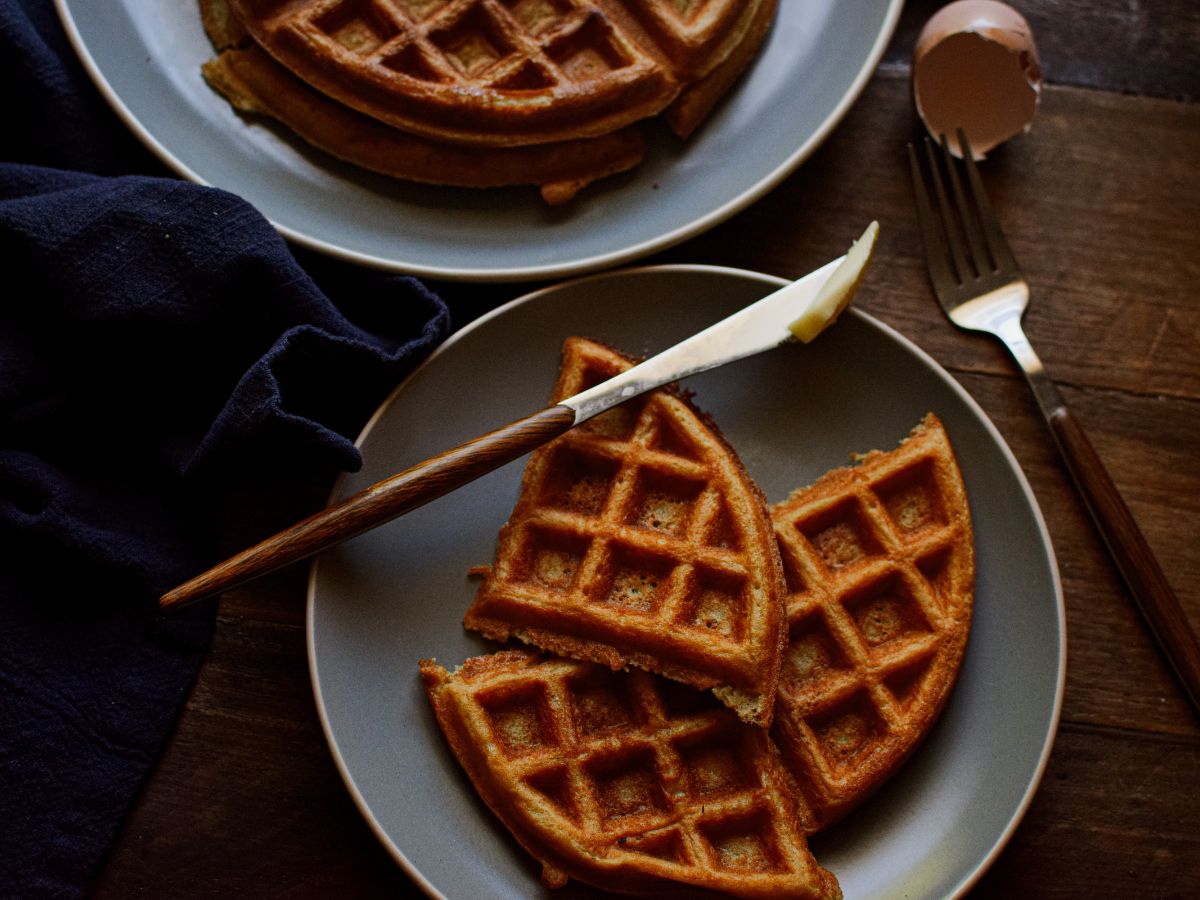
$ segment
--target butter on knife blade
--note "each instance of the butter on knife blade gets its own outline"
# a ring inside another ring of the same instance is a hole
[[[829,326],[849,303],[860,282],[879,227],[874,221],[847,253],[637,365],[560,402],[574,411],[576,425],[630,398],[667,384],[797,340],[807,343]]]
[[[849,304],[861,283],[865,269],[870,260],[879,229],[878,222],[873,221],[858,240],[853,243],[842,262],[823,285],[817,297],[804,313],[787,327],[800,342],[808,343],[835,321],[840,314]]]

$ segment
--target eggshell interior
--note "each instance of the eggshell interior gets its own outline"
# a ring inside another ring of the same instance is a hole
[[[940,139],[944,134],[953,154],[962,156],[956,133],[960,127],[966,134],[975,158],[981,158],[995,146],[1030,129],[1040,97],[1041,74],[1036,50],[1028,24],[1011,6],[987,0],[961,0],[942,9],[930,19],[917,42],[913,62],[913,92],[918,114],[933,137]]]

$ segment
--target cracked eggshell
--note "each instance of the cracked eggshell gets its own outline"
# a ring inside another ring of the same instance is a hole
[[[995,0],[958,0],[938,10],[925,25],[915,46],[912,68],[913,94],[918,114],[935,140],[946,135],[952,154],[962,157],[955,130],[963,128],[975,159],[981,159],[998,144],[1029,130],[1038,104],[1041,88],[1041,70],[1032,31],[1024,17],[1013,8]]]

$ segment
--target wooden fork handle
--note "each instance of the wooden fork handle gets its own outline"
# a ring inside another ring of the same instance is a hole
[[[1179,678],[1195,710],[1200,714],[1200,645],[1177,598],[1143,535],[1084,431],[1066,406],[1061,404],[1046,412],[1047,421],[1069,469],[1081,492],[1095,522],[1144,618]]]
[[[230,588],[310,556],[412,510],[483,475],[562,434],[574,425],[575,411],[565,406],[553,406],[465,443],[377,483],[343,501],[316,514],[242,552],[163,595],[159,601],[160,608],[177,607]]]

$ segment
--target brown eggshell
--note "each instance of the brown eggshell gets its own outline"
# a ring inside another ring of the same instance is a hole
[[[976,159],[981,159],[995,146],[1030,129],[1040,98],[1041,70],[1030,24],[1014,8],[995,0],[959,0],[940,9],[923,28],[914,50],[912,70],[913,92],[918,114],[933,138],[945,136],[953,154],[961,157],[956,131],[962,128]]]

